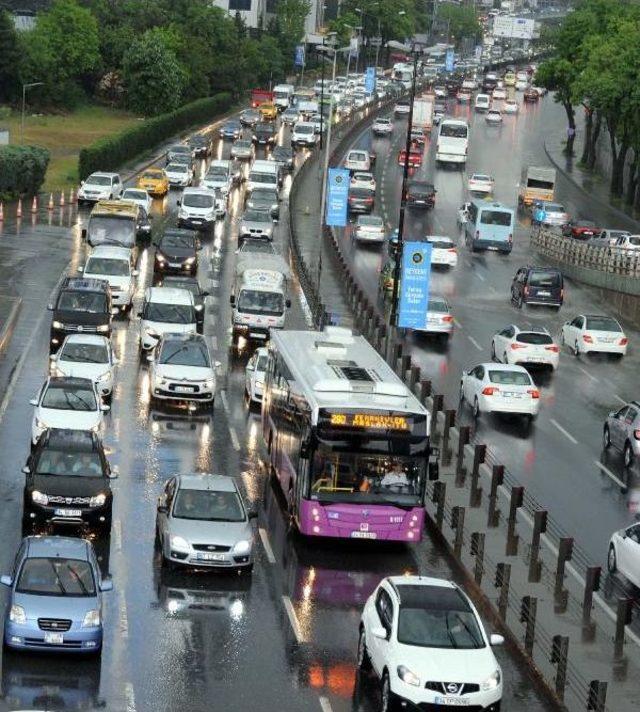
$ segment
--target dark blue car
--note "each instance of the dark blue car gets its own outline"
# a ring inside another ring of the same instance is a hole
[[[220,138],[234,140],[240,137],[242,133],[242,126],[238,120],[231,120],[222,125],[219,131]]]

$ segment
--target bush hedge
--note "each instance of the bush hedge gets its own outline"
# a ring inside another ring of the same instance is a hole
[[[15,198],[19,196],[30,196],[36,194],[43,184],[50,157],[49,151],[44,148],[33,146],[23,146],[7,145],[0,147],[0,197],[7,199]]]
[[[232,102],[231,93],[221,93],[214,96],[200,99],[185,105],[174,111],[146,120],[138,125],[97,141],[80,151],[78,169],[79,176],[82,180],[95,171],[115,170],[131,159],[179,132],[200,123],[208,121],[229,108]]]

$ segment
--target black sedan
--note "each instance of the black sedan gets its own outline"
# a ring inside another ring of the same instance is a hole
[[[196,134],[187,140],[187,145],[191,148],[193,156],[200,158],[206,158],[211,153],[212,147],[210,138],[201,134]]]
[[[219,134],[222,139],[227,139],[234,140],[240,137],[242,133],[242,126],[239,120],[231,120],[223,124],[219,130]]]
[[[199,239],[193,231],[175,228],[166,230],[157,243],[154,264],[154,276],[169,274],[185,274],[196,275],[198,266],[198,251],[201,247]]]
[[[193,296],[196,314],[196,325],[198,333],[202,334],[204,327],[204,321],[206,306],[205,299],[210,293],[202,288],[196,276],[175,276],[171,275],[163,278],[157,285],[160,286],[182,289],[190,292]]]
[[[294,155],[292,149],[284,146],[275,146],[272,152],[270,158],[280,165],[285,171],[292,171],[294,167]]]

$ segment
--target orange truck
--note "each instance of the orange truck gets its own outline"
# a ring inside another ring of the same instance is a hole
[[[274,94],[272,91],[265,89],[252,89],[251,92],[251,104],[252,108],[258,108],[261,104],[265,103],[272,104],[274,101]]]

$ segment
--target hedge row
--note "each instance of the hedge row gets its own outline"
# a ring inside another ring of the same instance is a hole
[[[49,151],[40,147],[7,145],[0,147],[0,197],[7,199],[15,198],[19,196],[30,196],[36,194],[43,184],[50,157]]]
[[[214,96],[197,100],[171,112],[146,120],[140,124],[108,137],[101,139],[80,151],[78,170],[80,179],[83,180],[94,171],[116,170],[136,156],[152,148],[164,140],[192,126],[209,121],[214,117],[227,110],[231,106],[232,98],[229,93],[221,93]]]

